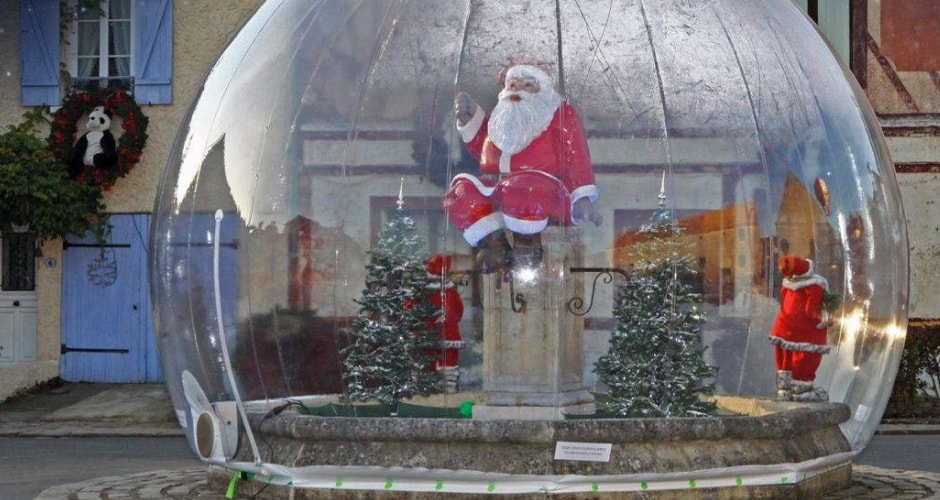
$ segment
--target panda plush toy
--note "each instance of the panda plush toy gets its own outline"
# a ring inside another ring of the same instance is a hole
[[[102,106],[97,106],[90,113],[85,127],[89,130],[77,140],[73,148],[72,155],[68,165],[69,176],[76,179],[87,167],[100,168],[112,167],[117,164],[117,152],[115,138],[109,129],[111,124],[111,112]]]

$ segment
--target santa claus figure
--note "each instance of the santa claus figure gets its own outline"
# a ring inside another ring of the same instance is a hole
[[[795,255],[787,255],[779,258],[778,265],[783,279],[781,291],[780,309],[770,335],[770,341],[774,346],[777,375],[777,398],[781,400],[826,401],[827,391],[814,386],[816,372],[822,360],[822,355],[829,352],[830,347],[826,345],[828,314],[824,307],[824,300],[828,287],[827,281],[821,276],[813,272],[813,261]]]
[[[536,64],[511,64],[501,72],[499,101],[489,116],[467,93],[460,93],[456,100],[457,127],[470,153],[480,161],[481,177],[460,173],[452,181],[443,202],[452,222],[471,246],[478,247],[476,266],[481,272],[492,272],[508,264],[538,265],[541,258],[540,232],[550,223],[563,224],[586,221],[599,225],[602,220],[592,207],[598,197],[587,143],[580,118],[574,108],[554,90],[550,75],[544,67]],[[512,246],[504,230],[512,232]]]
[[[463,302],[453,282],[447,279],[447,275],[451,268],[451,257],[437,254],[426,261],[426,268],[429,274],[436,278],[440,278],[441,289],[439,293],[432,294],[429,299],[432,304],[441,310],[442,314],[429,322],[428,328],[432,328],[440,324],[441,348],[434,350],[430,353],[434,360],[433,369],[442,373],[445,381],[445,392],[450,393],[457,392],[459,379],[459,349],[463,347],[462,339],[459,326],[463,313]]]

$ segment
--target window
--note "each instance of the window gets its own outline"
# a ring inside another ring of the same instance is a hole
[[[35,239],[31,232],[12,232],[3,234],[0,238],[2,244],[0,254],[2,254],[0,272],[0,289],[7,291],[35,291]]]
[[[832,46],[837,54],[848,64],[850,60],[850,0],[795,0],[796,4],[817,24],[820,30]]]
[[[80,8],[74,28],[70,35],[69,69],[76,90],[93,90],[106,87],[115,87],[130,91],[133,81],[132,74],[132,0],[102,0],[100,10],[88,8]]]
[[[21,104],[25,106],[53,106],[60,103],[62,90],[59,72],[60,61],[64,63],[79,89],[89,89],[107,86],[116,86],[130,90],[139,104],[171,104],[172,97],[173,0],[101,0],[101,10],[87,9],[78,13],[78,18],[66,33],[65,45],[60,38],[59,0],[20,0]],[[60,54],[60,46],[68,47],[66,54]]]
[[[404,197],[405,206],[403,213],[414,220],[420,236],[427,242],[429,254],[445,252],[445,239],[460,238],[454,232],[453,228],[448,225],[439,197]],[[372,196],[370,200],[370,224],[371,240],[374,244],[381,231],[397,209],[397,198],[385,196]]]

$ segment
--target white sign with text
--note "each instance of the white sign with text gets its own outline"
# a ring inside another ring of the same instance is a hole
[[[557,441],[554,459],[558,460],[589,461],[600,462],[609,462],[612,444],[608,443],[594,443]]]

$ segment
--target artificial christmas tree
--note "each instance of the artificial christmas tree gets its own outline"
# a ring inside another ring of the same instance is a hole
[[[398,403],[417,395],[425,395],[442,391],[442,375],[434,370],[433,350],[440,347],[440,324],[426,321],[441,315],[440,307],[433,304],[428,298],[440,293],[441,279],[430,276],[425,267],[426,255],[424,239],[418,235],[414,220],[404,215],[400,197],[398,208],[380,234],[377,243],[370,253],[365,286],[361,299],[357,300],[360,309],[349,330],[350,345],[343,349],[344,377],[349,399],[361,401],[375,399],[389,407],[393,415],[397,413]]]
[[[639,231],[640,241],[631,249],[632,267],[629,277],[618,288],[613,311],[617,324],[611,335],[608,353],[595,362],[595,371],[610,390],[606,398],[598,398],[598,412],[604,416],[625,417],[667,417],[704,416],[713,412],[715,405],[699,397],[712,391],[715,369],[706,363],[702,341],[701,326],[707,321],[698,306],[703,300],[692,284],[698,273],[688,252],[683,249],[681,230],[665,207],[665,194],[661,191],[659,209]]]

